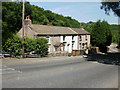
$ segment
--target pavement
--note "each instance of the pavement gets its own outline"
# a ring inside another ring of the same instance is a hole
[[[71,58],[83,58],[83,56],[70,56],[72,57],[64,56],[59,56],[55,57],[50,57],[36,58],[23,58],[19,59],[15,58],[5,58],[1,59],[2,61],[3,66],[4,64],[7,65],[20,64],[27,64],[34,63],[47,62],[51,61],[62,60],[60,61],[65,60],[69,60]]]

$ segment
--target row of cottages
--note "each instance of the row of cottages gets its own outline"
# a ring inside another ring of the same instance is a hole
[[[73,28],[67,27],[55,26],[41,25],[35,24],[31,24],[31,21],[29,17],[26,17],[25,22],[25,27],[24,36],[27,37],[32,38],[30,39],[35,39],[37,37],[43,37],[47,39],[48,39],[49,50],[48,48],[49,53],[60,52],[65,52],[72,53],[73,50],[85,50],[87,54],[88,48],[90,45],[90,33],[89,33],[82,28]],[[22,27],[18,33],[18,35],[22,37]]]

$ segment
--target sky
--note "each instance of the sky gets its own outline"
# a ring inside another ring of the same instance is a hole
[[[111,10],[110,15],[106,15],[104,10],[102,9],[100,9],[101,3],[99,2],[30,2],[31,3],[29,4],[36,5],[45,9],[45,10],[49,10],[55,13],[61,14],[61,15],[65,16],[69,16],[73,18],[74,19],[78,20],[80,22],[84,22],[86,23],[90,21],[95,22],[99,20],[104,20],[108,22],[110,24],[118,24],[118,17],[114,15],[114,14]]]

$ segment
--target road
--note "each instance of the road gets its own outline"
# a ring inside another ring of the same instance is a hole
[[[85,58],[77,57],[71,57],[68,59],[65,58],[61,60],[52,60],[36,63],[23,64],[11,65],[3,65],[3,71],[2,76],[3,81],[2,82],[3,88],[117,88],[118,86],[118,66],[112,65],[108,65],[95,62],[91,61],[86,61]]]

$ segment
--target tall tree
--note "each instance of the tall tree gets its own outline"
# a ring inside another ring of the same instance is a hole
[[[109,25],[106,21],[102,21],[102,23],[100,20],[96,22],[93,27],[92,34],[91,32],[92,37],[91,42],[93,46],[98,46],[99,47],[101,52],[106,52],[107,48],[105,47],[108,46],[111,44],[112,39],[111,32],[109,26]]]
[[[113,11],[116,16],[118,16],[118,24],[120,24],[119,19],[120,21],[120,1],[116,2],[107,2],[107,0],[106,0],[103,2],[102,3],[101,9],[105,9],[104,10],[107,15],[109,15],[111,10]],[[117,27],[119,28],[118,33],[118,45],[120,48],[120,25]]]

